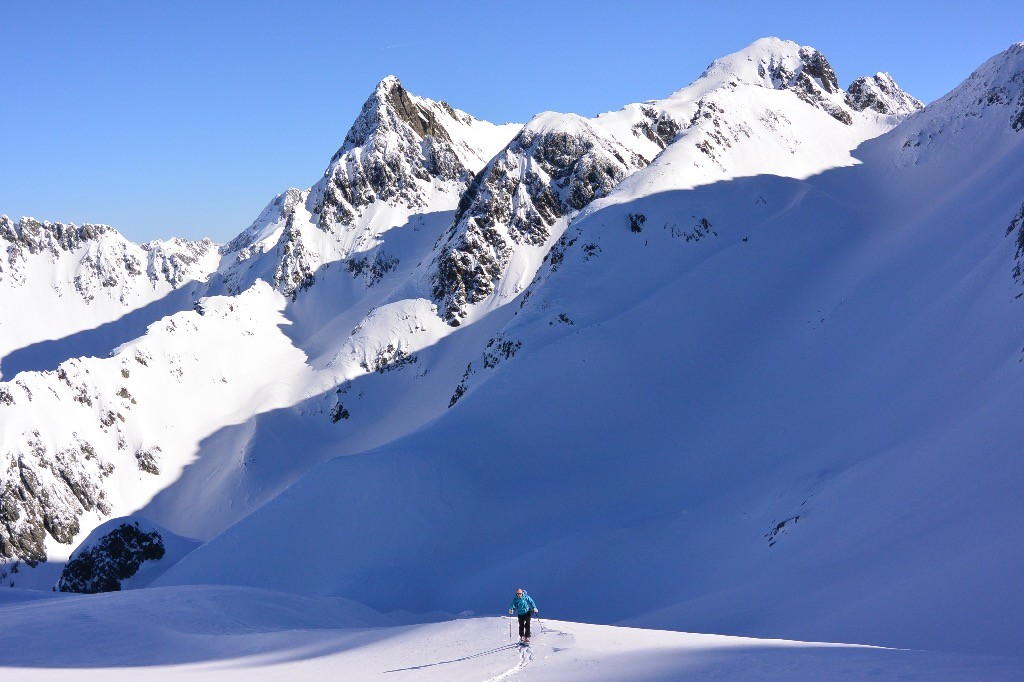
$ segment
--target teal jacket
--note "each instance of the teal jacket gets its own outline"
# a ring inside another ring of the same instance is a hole
[[[525,591],[522,597],[515,596],[509,609],[520,615],[528,613],[536,609],[536,605],[530,596]]]

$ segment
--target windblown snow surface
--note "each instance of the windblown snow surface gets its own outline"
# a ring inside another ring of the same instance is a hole
[[[354,680],[664,680],[697,679],[760,680],[897,678],[926,679],[1011,679],[1019,670],[1019,658],[941,653],[835,644],[721,636],[542,620],[534,621],[532,646],[522,649],[510,639],[509,618],[380,613],[343,598],[311,598],[240,587],[199,586],[157,588],[89,596],[49,597],[8,590],[1,596],[5,631],[18,633],[17,639],[6,638],[2,661],[5,679],[66,680],[88,678],[109,680],[168,679],[225,680],[339,679]]]
[[[546,111],[524,125],[493,126],[447,105],[411,95],[391,76],[379,84],[316,186],[284,192],[212,262],[208,244],[193,245],[182,276],[139,279],[141,256],[107,268],[98,289],[72,263],[95,230],[48,227],[55,250],[35,248],[36,223],[4,223],[10,263],[57,263],[53,283],[23,266],[9,287],[61,289],[67,276],[79,292],[129,291],[121,325],[103,302],[89,330],[88,295],[67,299],[68,319],[8,338],[0,400],[0,564],[4,667],[20,675],[150,676],[322,677],[440,679],[623,679],[1020,678],[1024,673],[1022,466],[1024,363],[1024,43],[995,56],[952,92],[924,109],[882,72],[842,89],[824,55],[793,43],[765,38],[713,64],[687,89],[590,119]],[[123,518],[166,534],[167,553],[111,594],[49,594],[73,548],[107,547],[101,534]],[[522,584],[547,614],[529,650],[508,647],[509,620],[493,617]]]

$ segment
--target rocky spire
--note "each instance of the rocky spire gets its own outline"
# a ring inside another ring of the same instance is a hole
[[[321,229],[329,230],[336,224],[349,225],[360,210],[378,200],[415,206],[424,205],[424,187],[433,181],[467,183],[472,175],[463,162],[447,127],[467,123],[473,119],[447,105],[411,95],[393,75],[381,80],[364,104],[359,115],[348,132],[342,146],[334,155],[323,179],[313,188],[311,208]]]
[[[888,73],[879,72],[875,75],[862,77],[853,81],[847,89],[845,100],[848,106],[857,111],[863,111],[869,109],[881,114],[896,115],[907,115],[923,109],[923,104],[900,88]]]

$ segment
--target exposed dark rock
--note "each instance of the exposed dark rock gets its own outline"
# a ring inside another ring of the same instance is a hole
[[[405,90],[395,77],[384,78],[367,100],[320,181],[307,192],[291,189],[276,198],[250,227],[225,248],[239,265],[270,250],[266,242],[273,234],[276,261],[273,285],[294,301],[301,292],[315,283],[316,272],[338,256],[338,252],[324,251],[323,238],[303,233],[312,225],[348,244],[340,235],[353,227],[368,207],[379,202],[414,210],[425,209],[437,189],[461,192],[473,176],[462,161],[479,153],[464,142],[456,142],[451,131],[473,122],[472,118],[448,105],[413,96]],[[365,255],[353,257],[344,264],[353,274],[366,274],[368,286],[372,286],[399,264],[396,259],[380,253],[372,260]],[[236,293],[252,282],[248,267],[233,267],[224,276],[226,291]],[[274,228],[283,225],[279,236]]]
[[[450,408],[455,405],[468,390],[467,384],[469,377],[473,374],[472,363],[469,363],[459,383],[456,387],[449,403],[448,408]]]
[[[694,144],[696,148],[718,164],[717,151],[731,148],[733,144],[750,137],[750,132],[747,126],[730,123],[721,106],[712,99],[703,97],[698,100],[695,111],[688,125],[695,126],[699,123],[704,123],[702,130],[706,138]]]
[[[1011,126],[1013,130],[1018,131],[1024,130],[1024,92],[1022,92],[1018,100],[1017,110],[1011,118]]]
[[[577,240],[579,234],[571,234],[567,232],[553,245],[546,257],[550,267],[551,272],[556,271],[564,259],[565,255],[568,250]]]
[[[419,184],[435,180],[468,183],[471,175],[459,158],[442,118],[447,117],[455,122],[461,118],[456,111],[446,104],[437,105],[441,116],[428,100],[413,99],[396,78],[387,78],[379,84],[376,90],[364,104],[360,114],[346,136],[344,144],[333,157],[324,178],[313,191],[311,209],[318,217],[318,226],[327,231],[337,224],[350,225],[360,210],[378,200],[412,206],[425,206],[426,198]]]
[[[114,469],[111,465],[100,462],[92,446],[85,442],[50,454],[37,433],[32,433],[23,452],[7,454],[9,464],[0,484],[0,556],[21,559],[32,565],[46,559],[45,538],[48,534],[60,543],[69,544],[80,531],[79,519],[85,511],[94,509],[105,516],[111,511],[100,481]]]
[[[345,408],[339,400],[336,404],[331,413],[331,419],[332,423],[336,423],[342,419],[350,419],[350,412]]]
[[[826,95],[840,92],[837,79],[833,69],[823,54],[810,48],[800,48],[798,55],[801,63],[795,70],[791,70],[782,62],[761,63],[758,67],[760,76],[770,80],[777,89],[791,91],[810,105],[823,110],[838,121],[848,125],[852,124],[852,117],[850,113],[827,98]]]
[[[393,344],[389,343],[387,347],[379,351],[373,359],[361,361],[361,367],[370,372],[375,372],[380,374],[399,369],[417,362],[418,358],[415,354],[411,354],[400,347]]]
[[[7,263],[0,262],[0,280],[7,278],[19,283],[25,282],[24,264],[29,255],[48,253],[55,258],[64,253],[79,251],[77,274],[73,278],[74,289],[87,301],[94,299],[99,289],[111,290],[123,286],[146,273],[152,282],[164,281],[176,287],[198,274],[194,267],[202,257],[216,250],[216,245],[208,239],[193,241],[174,239],[165,243],[153,242],[141,245],[146,261],[140,260],[136,247],[122,237],[114,228],[102,225],[41,222],[27,217],[15,223],[4,214],[0,219],[0,258]]]
[[[92,593],[120,591],[121,582],[135,575],[145,561],[155,561],[164,557],[165,549],[162,537],[157,530],[146,531],[141,529],[138,523],[130,524],[125,523],[99,538],[94,544],[78,552],[65,566],[57,586],[60,592]]]
[[[514,249],[521,245],[541,246],[551,238],[551,230],[557,221],[581,209],[595,199],[605,195],[626,176],[648,163],[645,158],[630,154],[617,143],[604,138],[581,119],[548,114],[548,119],[535,127],[526,126],[470,185],[462,200],[446,244],[441,249],[433,282],[433,294],[446,321],[456,327],[467,313],[468,305],[482,301],[491,295]]]
[[[365,255],[351,258],[345,261],[345,269],[356,277],[365,276],[367,287],[372,287],[377,283],[387,274],[395,270],[400,262],[398,258],[392,256],[382,251],[378,251],[371,258]]]
[[[438,261],[438,268],[434,277],[433,296],[444,305],[444,319],[453,326],[459,326],[468,304],[482,301],[494,291],[494,284],[501,275],[504,265],[513,248],[495,228],[478,229],[474,229],[466,232],[459,241],[444,250]]]
[[[663,149],[675,139],[681,129],[680,125],[665,112],[660,112],[651,106],[641,106],[641,112],[644,117],[642,121],[634,124],[632,128],[634,135],[646,137]]]
[[[710,235],[718,236],[718,232],[713,229],[711,222],[706,217],[696,218],[696,216],[690,216],[695,221],[691,229],[679,228],[676,224],[666,225],[663,228],[669,230],[670,236],[675,239],[681,239],[687,242],[697,242]]]
[[[776,543],[780,534],[784,533],[786,528],[798,523],[801,515],[795,515],[777,523],[764,537],[767,539],[769,547],[774,546]]]
[[[283,237],[279,243],[279,258],[277,268],[274,275],[274,283],[277,288],[294,300],[298,292],[311,286],[316,281],[311,260],[308,256],[302,240],[301,230],[295,225],[295,214],[291,213],[288,217]]]
[[[856,111],[872,110],[882,114],[898,115],[911,113],[923,109],[923,104],[902,90],[888,74],[880,73],[872,77],[861,77],[851,83],[847,90],[845,101],[850,108]]]
[[[138,467],[140,470],[153,475],[159,475],[160,471],[158,464],[160,457],[161,449],[158,445],[152,447],[138,450],[135,454]]]
[[[804,64],[802,73],[817,79],[823,89],[827,92],[831,94],[839,92],[838,80],[834,71],[824,55],[817,51],[805,48],[801,48],[799,55]]]
[[[499,337],[490,339],[483,355],[483,364],[485,368],[492,369],[504,360],[512,359],[522,346],[522,342],[518,340],[507,340],[500,336]]]
[[[22,247],[32,254],[47,251],[56,254],[62,251],[74,251],[91,241],[95,241],[107,234],[118,234],[114,228],[104,225],[85,224],[79,227],[73,224],[42,222],[30,217],[23,218],[16,224],[6,215],[0,217],[0,239]]]
[[[176,287],[188,281],[193,271],[191,268],[197,264],[203,257],[216,248],[215,244],[209,239],[204,239],[197,241],[190,241],[179,238],[175,238],[170,241],[176,248],[173,252],[163,248],[157,248],[152,242],[140,246],[149,253],[148,263],[146,268],[149,280],[156,282],[162,280],[167,282]],[[140,274],[132,271],[132,263],[125,262],[125,268],[132,274]]]
[[[1006,236],[1009,236],[1015,232],[1017,236],[1015,240],[1016,246],[1015,261],[1012,273],[1015,280],[1020,283],[1024,283],[1024,204],[1023,202],[1017,213],[1011,220],[1006,231]]]

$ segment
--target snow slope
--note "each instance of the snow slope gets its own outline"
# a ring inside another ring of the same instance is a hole
[[[121,347],[112,357],[71,359],[49,372],[23,372],[10,384],[1,384],[0,466],[5,473],[0,492],[5,515],[0,531],[0,554],[35,561],[66,558],[71,549],[107,517],[132,513],[181,476],[202,439],[228,424],[246,421],[256,412],[292,404],[305,395],[305,377],[311,374],[304,357],[281,333],[283,297],[261,281],[239,296],[203,298],[195,310],[182,311],[153,324],[145,336]],[[241,517],[246,500],[195,500],[178,510],[181,515],[193,514],[205,504],[228,504],[236,509],[234,520]],[[231,348],[231,353],[206,353],[210,347]],[[8,578],[8,571],[0,568],[0,577]]]
[[[979,116],[973,87],[963,87],[856,152],[860,163],[802,179],[762,176],[644,194],[634,199],[594,205],[571,224],[511,317],[464,372],[445,415],[409,435],[369,452],[328,462],[168,571],[159,584],[226,583],[358,598],[375,607],[482,609],[494,585],[526,581],[539,592],[559,595],[559,612],[575,619],[744,634],[986,652],[1019,652],[1024,619],[1010,604],[1024,587],[1018,570],[1024,550],[1015,530],[1023,524],[1017,446],[1024,434],[1014,406],[1022,388],[1018,286],[1012,275],[1016,244],[1006,234],[1021,206],[1021,133],[1014,128],[1014,106],[994,101]],[[1017,46],[989,61],[971,81],[1004,84],[1015,103],[1024,66]],[[951,120],[964,126],[908,160],[906,134]],[[629,214],[647,218],[637,232]]]
[[[302,460],[259,479],[250,473],[245,443],[231,442],[211,464],[200,449],[205,438],[232,424],[243,423],[267,409],[295,404],[380,360],[376,337],[339,349],[328,326],[338,314],[337,288],[341,285],[358,321],[377,305],[396,270],[401,276],[446,225],[473,173],[520,127],[481,122],[447,105],[411,95],[391,76],[376,87],[320,182],[308,191],[290,190],[275,199],[246,231],[221,250],[210,242],[133,245],[108,227],[1,222],[0,236],[10,242],[5,284],[25,290],[6,298],[16,342],[43,334],[27,323],[42,319],[67,336],[50,347],[36,342],[13,354],[14,377],[0,388],[0,469],[0,502],[8,516],[0,526],[0,555],[13,565],[0,570],[9,585],[22,562],[61,561],[104,518],[134,513],[188,471],[203,470],[197,487],[155,520],[206,540],[264,502],[311,466]],[[306,306],[307,315],[280,316],[317,279],[329,281]],[[36,305],[49,305],[48,295],[61,299],[53,318],[35,315]],[[317,352],[317,337],[328,339],[325,358],[308,358],[303,348]],[[17,578],[20,585],[33,586],[28,569]],[[330,362],[344,349],[349,365]],[[415,349],[418,340],[401,342],[399,350]],[[194,251],[192,259],[175,255],[174,249]]]
[[[406,91],[392,78],[374,91],[319,184],[283,193],[225,251],[202,299],[154,325],[111,357],[68,360],[55,372],[24,372],[0,387],[5,474],[2,504],[20,515],[0,524],[5,556],[60,558],[108,515],[135,514],[203,544],[161,571],[152,594],[183,594],[200,585],[248,586],[324,599],[348,598],[382,611],[491,611],[495,586],[526,583],[565,619],[775,638],[842,641],[958,652],[1020,654],[1024,619],[1012,605],[1021,590],[1020,424],[1015,408],[1021,387],[1020,261],[1024,252],[1020,114],[1024,68],[1020,44],[988,61],[962,86],[924,110],[883,74],[858,80],[844,93],[825,57],[811,48],[768,38],[712,64],[694,84],[670,96],[590,119],[548,112],[523,126],[496,127]],[[705,646],[706,642],[645,633],[635,648]],[[601,643],[610,630],[565,629]],[[145,471],[159,444],[159,474]]]
[[[346,679],[473,680],[523,679],[528,680],[678,680],[683,679],[780,680],[861,679],[870,676],[889,680],[910,673],[924,679],[1012,679],[1021,673],[1023,663],[1019,658],[987,657],[779,640],[764,640],[589,625],[544,619],[535,625],[532,647],[521,650],[509,641],[507,618],[474,618],[415,624],[401,614],[383,615],[344,599],[312,599],[241,588],[196,587],[159,589],[42,600],[3,602],[6,634],[0,667],[6,679],[79,679],[85,674],[110,680],[137,679],[143,667],[146,679],[283,679],[341,677]],[[55,641],[62,645],[56,650],[41,643]]]
[[[41,222],[25,217],[16,223],[5,215],[0,216],[0,363],[8,380],[23,368],[39,369],[39,364],[48,364],[50,355],[37,348],[32,357],[10,358],[11,352],[96,328],[154,304],[157,310],[144,315],[150,321],[175,311],[157,303],[177,289],[193,287],[208,277],[219,261],[218,246],[209,240],[191,241],[176,239],[134,245],[109,226]],[[119,336],[117,332],[75,338],[76,351],[87,354],[109,342],[112,337],[121,341],[105,346],[106,350],[144,332],[145,324],[131,324],[132,336]]]
[[[156,288],[146,309],[54,343],[29,345],[10,359],[18,375],[4,393],[12,401],[4,427],[8,505],[25,512],[0,535],[8,538],[0,553],[35,562],[44,556],[59,560],[108,514],[124,515],[146,506],[146,516],[188,537],[210,539],[327,458],[373,448],[418,428],[444,413],[465,367],[508,321],[512,306],[570,223],[589,206],[622,194],[621,188],[653,159],[683,148],[701,156],[717,144],[714,177],[746,176],[766,166],[782,174],[806,175],[821,164],[842,165],[855,142],[896,123],[897,118],[848,107],[825,59],[813,49],[769,38],[714,64],[694,85],[672,96],[589,120],[569,114],[542,113],[526,126],[494,126],[444,104],[410,94],[391,76],[375,88],[320,181],[307,191],[291,189],[274,199],[250,227],[222,249],[207,248],[195,284],[170,292]],[[144,343],[161,371],[145,373],[147,409],[113,410],[138,380],[122,381],[122,361],[102,358],[150,325]],[[778,133],[756,122],[766,116],[802,123],[783,142],[810,151],[782,161],[756,153]],[[276,368],[195,401],[179,397],[203,390],[221,366]],[[167,461],[156,477],[130,473],[156,447]],[[307,434],[297,454],[281,459],[277,442],[294,428]],[[227,326],[202,315],[204,294],[230,312]],[[163,315],[188,321],[182,331],[154,335]],[[183,268],[151,267],[177,285],[187,282]],[[271,319],[278,308],[287,320],[252,328],[243,319]],[[124,288],[132,282],[130,269],[103,279]],[[291,407],[285,419],[259,417],[271,407]],[[282,352],[307,366],[274,363]],[[717,132],[722,125],[739,135],[731,143]],[[263,288],[263,281],[282,295],[284,308]],[[768,66],[770,77],[751,70],[754,62]],[[37,397],[46,385],[48,408],[42,409]],[[100,358],[53,362],[75,357],[75,351]],[[46,426],[61,410],[62,428]],[[80,280],[103,293],[94,276]],[[92,262],[75,252],[76,268]],[[34,362],[52,373],[30,373]],[[454,335],[455,323],[474,329]],[[52,241],[69,231],[57,225]],[[354,379],[364,388],[349,394]],[[240,334],[255,344],[232,341]]]

